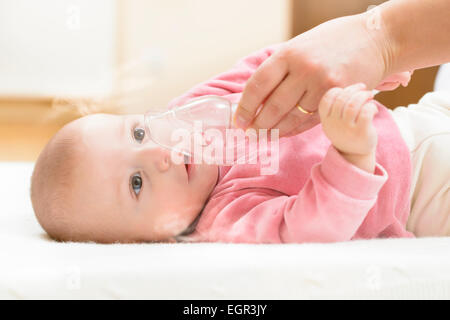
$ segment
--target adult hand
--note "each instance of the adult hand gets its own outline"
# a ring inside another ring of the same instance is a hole
[[[335,19],[320,25],[286,42],[279,50],[266,60],[252,76],[247,83],[240,102],[234,117],[236,125],[241,128],[268,129],[280,129],[279,136],[288,136],[300,133],[318,124],[320,120],[317,111],[318,105],[323,95],[332,87],[345,87],[354,83],[364,83],[368,89],[373,89],[386,77],[389,63],[389,49],[384,34],[384,29],[378,24],[377,17],[370,11],[363,14]],[[304,114],[298,107],[315,114]]]

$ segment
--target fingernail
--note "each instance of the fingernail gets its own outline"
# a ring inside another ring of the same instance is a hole
[[[243,117],[239,115],[238,114],[235,118],[235,125],[240,128],[245,129],[247,127],[248,123],[248,121]]]

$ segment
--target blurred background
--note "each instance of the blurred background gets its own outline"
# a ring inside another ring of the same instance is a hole
[[[364,12],[369,6],[379,4],[384,1],[344,0],[163,0],[0,0],[0,161],[34,161],[47,141],[61,126],[90,110],[117,113],[141,113],[148,110],[161,110],[170,101],[194,85],[230,68],[240,58],[268,45],[287,40],[327,20],[340,16]],[[376,97],[389,108],[416,102],[424,93],[431,91],[437,67],[416,71],[409,86]]]

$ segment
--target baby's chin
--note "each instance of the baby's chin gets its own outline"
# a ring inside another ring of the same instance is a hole
[[[218,176],[218,165],[214,164],[209,164],[203,163],[199,164],[193,163],[188,163],[187,166],[187,171],[189,184],[203,185],[205,187],[216,184]]]
[[[157,212],[153,212],[152,220],[148,226],[147,233],[148,235],[158,239],[165,239],[173,237],[182,233],[188,229],[200,213],[203,207],[203,203],[190,203],[190,197],[187,197],[177,203],[168,204],[162,211]]]

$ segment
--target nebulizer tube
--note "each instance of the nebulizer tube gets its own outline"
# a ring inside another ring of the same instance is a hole
[[[226,132],[232,125],[232,113],[236,106],[226,99],[218,96],[205,96],[192,100],[183,105],[175,107],[159,114],[146,113],[144,117],[147,133],[152,141],[164,148],[188,157],[193,161],[195,156],[199,156],[199,153],[204,151],[203,147],[213,143],[217,146],[216,150],[220,149],[225,150]]]

